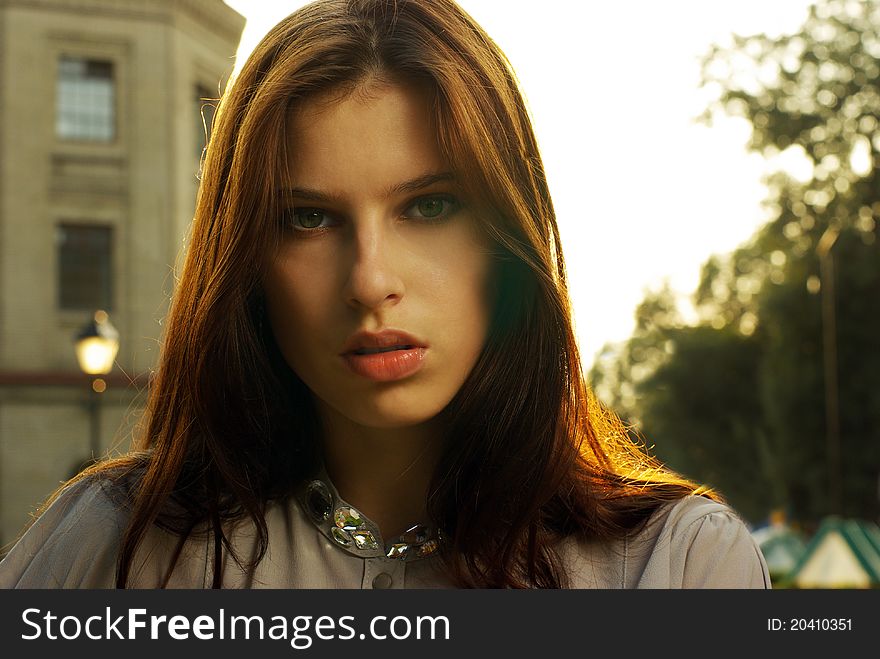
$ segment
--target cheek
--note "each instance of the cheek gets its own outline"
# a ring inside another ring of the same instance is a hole
[[[328,306],[327,302],[329,293],[326,289],[326,277],[310,269],[300,260],[291,259],[287,260],[279,259],[271,267],[264,285],[268,317],[279,346],[287,353],[289,349],[309,342],[310,337],[316,336],[316,330],[322,323],[322,318],[326,315]]]
[[[445,318],[441,319],[450,333],[454,333],[469,353],[480,349],[487,334],[492,305],[490,258],[486,249],[472,244],[461,244],[442,250],[442,262],[435,262],[428,292],[437,308],[445,311]]]

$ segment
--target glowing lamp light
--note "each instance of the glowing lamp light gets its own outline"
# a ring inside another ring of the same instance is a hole
[[[87,324],[77,335],[75,341],[75,352],[80,369],[85,373],[91,375],[107,374],[111,371],[119,348],[119,333],[109,320],[108,314],[104,311],[98,310],[94,316],[94,320]]]

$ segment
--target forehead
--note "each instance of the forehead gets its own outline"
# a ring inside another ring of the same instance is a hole
[[[313,185],[330,182],[341,187],[356,185],[362,187],[387,185],[422,174],[446,169],[446,163],[441,153],[431,112],[430,96],[426,90],[413,85],[378,83],[346,93],[326,93],[299,104],[289,115],[287,131],[289,161],[288,174],[297,185]]]

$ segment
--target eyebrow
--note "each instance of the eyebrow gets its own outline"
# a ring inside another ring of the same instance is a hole
[[[391,186],[384,194],[388,197],[398,194],[404,194],[416,192],[437,183],[454,181],[455,177],[452,171],[426,174]],[[300,187],[294,187],[284,191],[286,195],[319,202],[330,203],[338,201],[339,196],[312,188]]]

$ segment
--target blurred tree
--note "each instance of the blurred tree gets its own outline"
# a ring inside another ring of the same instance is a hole
[[[609,346],[590,373],[599,397],[637,427],[657,455],[682,472],[719,488],[751,520],[761,519],[770,509],[784,506],[797,519],[808,524],[829,513],[877,519],[880,462],[880,243],[877,239],[880,210],[880,124],[880,4],[863,0],[823,0],[812,7],[805,25],[794,35],[734,37],[732,47],[713,46],[703,61],[703,84],[717,93],[702,119],[709,123],[720,112],[745,117],[752,125],[751,150],[798,166],[769,175],[767,206],[772,219],[746,244],[727,256],[714,256],[706,262],[693,300],[699,321],[686,327],[675,312],[674,295],[667,288],[647,296],[637,313],[637,330],[624,346]]]
[[[625,417],[635,418],[634,410],[638,407],[636,387],[669,358],[674,345],[672,341],[674,330],[684,325],[677,310],[675,295],[667,283],[658,291],[649,291],[635,311],[635,327],[632,337],[622,346],[605,346],[591,373],[591,384],[602,402],[618,411],[626,411]]]

